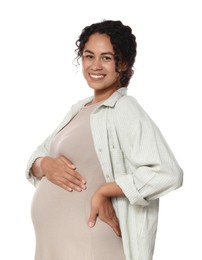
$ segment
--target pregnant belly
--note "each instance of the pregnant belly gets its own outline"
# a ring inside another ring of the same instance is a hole
[[[88,235],[89,232],[97,232],[101,235],[106,235],[106,232],[114,236],[114,232],[112,230],[109,226],[98,219],[96,225],[92,230],[88,226],[88,221],[90,213],[90,207],[91,197],[94,189],[87,188],[87,190],[80,192],[69,192],[52,183],[45,177],[40,181],[37,187],[32,201],[32,207],[31,211],[32,219],[36,233],[40,234],[40,236],[45,236],[58,233],[62,236],[67,236],[67,232],[68,233],[74,234],[79,237]]]
[[[90,200],[89,195],[90,195],[88,191],[77,192],[73,191],[74,192],[69,192],[52,183],[45,177],[43,177],[36,189],[32,202],[32,207],[31,211],[33,223],[36,228],[42,228],[49,225],[50,227],[57,226],[61,223],[68,223],[71,225],[73,221],[81,223],[86,221],[87,215],[87,211],[89,211],[89,206]]]
[[[36,247],[45,250],[47,254],[51,250],[51,254],[59,254],[57,253],[65,250],[66,253],[71,252],[72,256],[76,251],[78,254],[78,247],[81,251],[81,255],[87,253],[92,254],[92,252],[99,252],[105,248],[106,254],[110,252],[112,245],[119,249],[119,255],[123,253],[121,238],[116,236],[112,228],[98,218],[95,227],[91,228],[88,227],[88,220],[90,212],[90,199],[92,195],[92,190],[88,189],[81,192],[69,192],[50,182],[45,176],[37,186],[32,203],[32,218],[36,235]],[[85,259],[92,259],[88,257]]]

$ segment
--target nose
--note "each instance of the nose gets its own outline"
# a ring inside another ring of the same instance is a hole
[[[102,64],[100,59],[98,58],[97,58],[93,60],[92,67],[91,65],[92,70],[101,70],[102,68]]]

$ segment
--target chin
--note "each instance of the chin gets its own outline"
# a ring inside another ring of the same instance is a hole
[[[100,86],[99,86],[94,83],[89,83],[88,81],[88,86],[93,89],[96,90],[103,90],[107,88],[108,87]]]

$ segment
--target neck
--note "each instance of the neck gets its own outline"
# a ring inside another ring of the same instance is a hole
[[[104,100],[110,97],[117,89],[112,89],[108,90],[94,90],[94,97],[92,103],[96,103]]]

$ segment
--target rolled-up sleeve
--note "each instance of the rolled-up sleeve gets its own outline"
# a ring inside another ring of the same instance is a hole
[[[35,187],[37,184],[40,180],[41,179],[37,177],[32,174],[32,166],[36,159],[42,157],[49,156],[49,149],[51,137],[50,135],[42,144],[37,147],[37,148],[33,153],[29,159],[27,165],[25,173],[26,175],[26,177]]]

